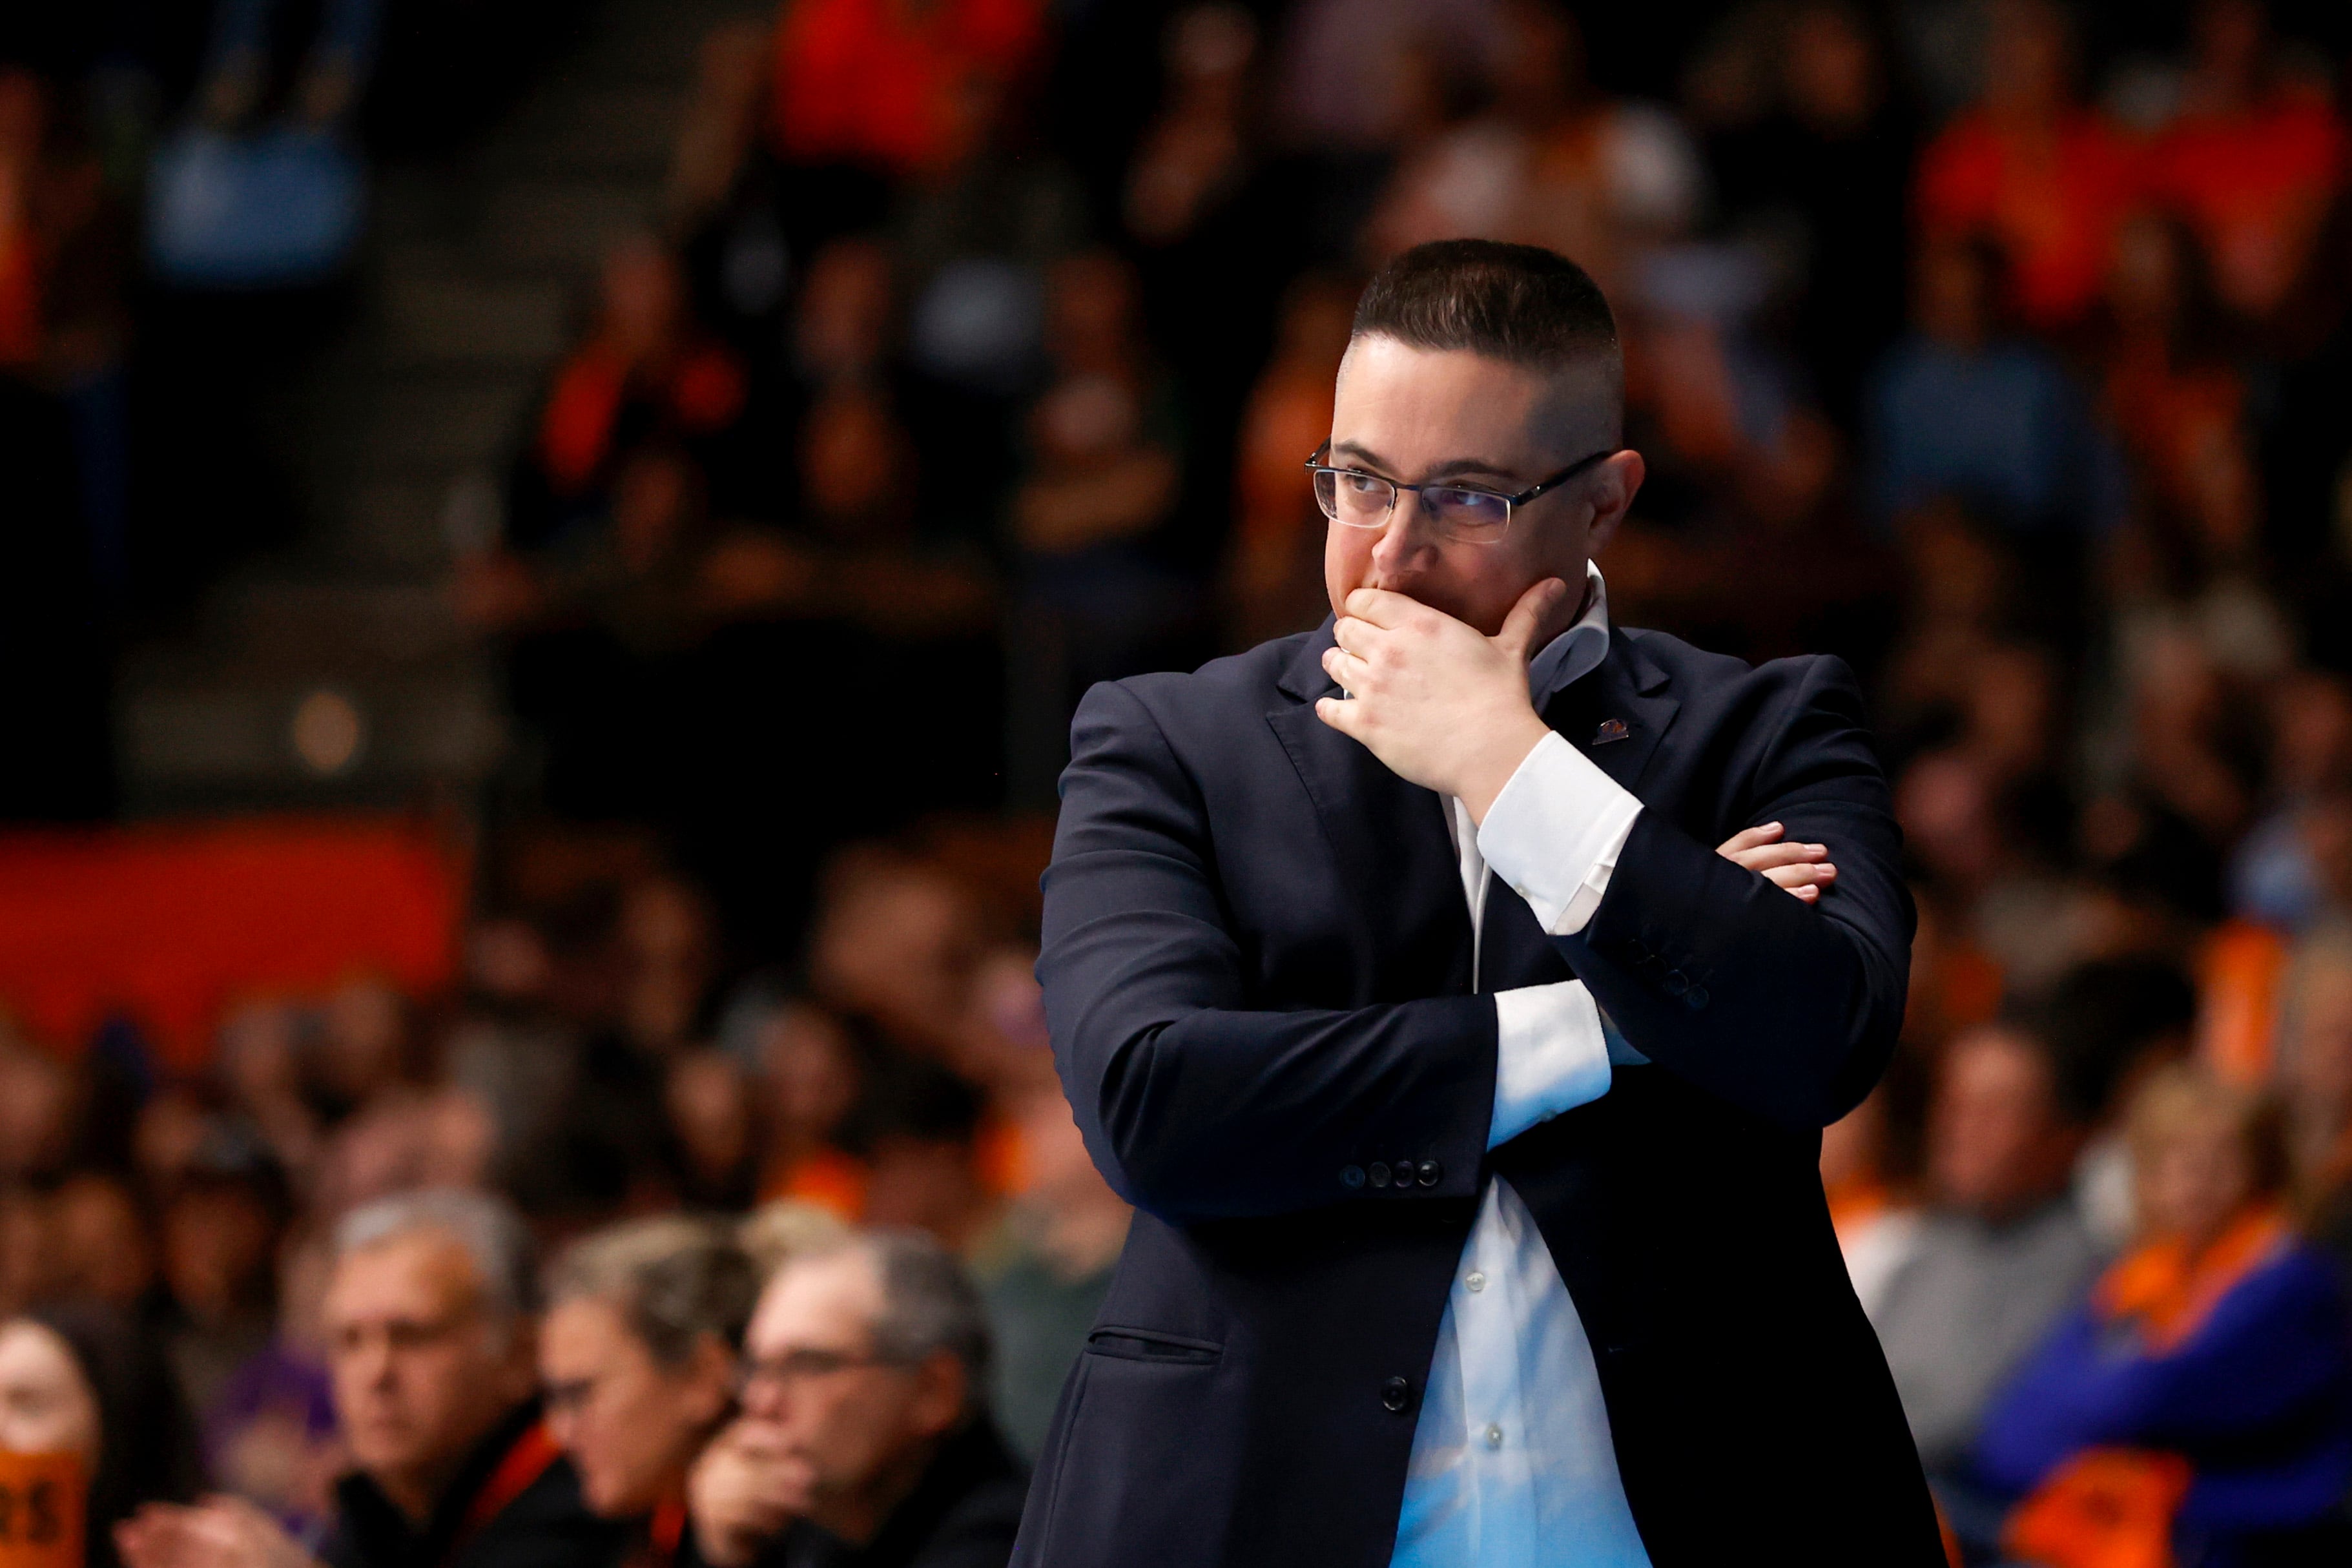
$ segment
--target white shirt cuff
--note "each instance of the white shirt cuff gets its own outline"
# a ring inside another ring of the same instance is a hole
[[[1610,1054],[1596,1003],[1581,981],[1569,981],[1495,992],[1498,1036],[1496,1087],[1488,1145],[1492,1149],[1542,1121],[1601,1096],[1612,1085]]]
[[[1526,901],[1547,933],[1561,937],[1580,931],[1598,908],[1642,804],[1554,731],[1533,748],[1496,798],[1478,831],[1478,847],[1488,864]]]

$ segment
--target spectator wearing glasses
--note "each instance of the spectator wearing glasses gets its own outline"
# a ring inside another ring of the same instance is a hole
[[[685,1492],[688,1469],[732,1410],[737,1352],[759,1289],[754,1266],[720,1225],[672,1215],[622,1224],[576,1241],[557,1261],[548,1279],[549,1309],[539,1348],[548,1431],[574,1464],[586,1506],[602,1517],[632,1521],[645,1532],[628,1557],[633,1568],[666,1568],[676,1560],[687,1517]]]
[[[1026,1483],[984,1404],[992,1347],[981,1298],[952,1256],[929,1237],[911,1231],[869,1231],[791,1257],[766,1286],[749,1331],[739,1418],[697,1468],[690,1489],[695,1547],[710,1568],[1000,1568],[1011,1555]]]
[[[254,1504],[219,1497],[192,1507],[150,1506],[118,1530],[117,1542],[127,1568],[608,1568],[622,1543],[621,1531],[584,1508],[575,1471],[547,1435],[534,1387],[532,1274],[529,1238],[519,1216],[503,1202],[468,1191],[428,1190],[380,1200],[351,1212],[337,1228],[324,1310],[334,1401],[354,1470],[336,1484],[336,1521],[315,1557]]]

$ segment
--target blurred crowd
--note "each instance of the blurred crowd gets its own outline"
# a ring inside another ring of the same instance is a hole
[[[1305,483],[1360,278],[1401,247],[1457,234],[1549,244],[1591,269],[1617,309],[1645,490],[1601,565],[1616,616],[1748,658],[1838,652],[1871,689],[1921,910],[1904,1045],[1880,1091],[1823,1140],[1829,1207],[1955,1538],[1969,1561],[2342,1562],[2352,1480],[2352,300],[2342,15],[2238,0],[2073,12],[2045,0],[1765,0],[1609,16],[1542,0],[1307,0],[1241,5],[793,0],[705,40],[660,223],[614,249],[452,591],[502,660],[520,746],[487,811],[489,851],[458,994],[404,997],[362,975],[330,995],[253,997],[224,1018],[206,1076],[162,1074],[128,1020],[94,1042],[9,1040],[0,1068],[0,1311],[96,1311],[122,1336],[87,1374],[110,1422],[126,1390],[187,1412],[189,1441],[100,1465],[107,1507],[225,1488],[312,1544],[360,1523],[332,1478],[367,1458],[327,1302],[374,1235],[470,1236],[488,1221],[406,1214],[401,1194],[496,1193],[549,1246],[655,1212],[753,1217],[751,1239],[646,1231],[555,1293],[626,1306],[640,1255],[759,1254],[738,1303],[662,1342],[674,1451],[602,1501],[556,1316],[542,1338],[546,1406],[598,1510],[637,1521],[618,1552],[676,1554],[693,1453],[717,1497],[771,1499],[696,1547],[727,1568],[788,1541],[772,1425],[832,1378],[931,1364],[957,1394],[893,1475],[957,1474],[982,1497],[1039,1438],[1121,1244],[1126,1211],[1086,1161],[1054,1079],[1034,985],[1035,883],[1070,709],[1086,684],[1302,630],[1322,616],[1321,520]],[[97,143],[43,125],[32,77],[0,77],[0,366],[15,396],[68,397],[85,268],[59,264]],[[795,1247],[851,1281],[778,1276],[760,1313],[867,1312],[866,1339],[739,1348],[761,1277]],[[936,1301],[912,1360],[854,1365],[894,1289],[957,1298],[962,1261],[981,1327]],[[521,1314],[503,1244],[467,1242],[475,1297]],[[160,1515],[129,1568],[199,1568]],[[528,1368],[466,1436],[483,1442],[530,1396]],[[882,1511],[800,1513],[871,1542]],[[2120,1535],[2173,1557],[2096,1557]]]

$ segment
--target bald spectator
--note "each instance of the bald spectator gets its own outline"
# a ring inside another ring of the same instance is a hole
[[[695,1546],[709,1568],[1002,1568],[1010,1557],[1025,1493],[1025,1478],[985,1406],[992,1346],[981,1298],[951,1255],[928,1236],[910,1231],[868,1231],[789,1258],[766,1287],[748,1333],[740,1417],[698,1465],[689,1489]]]
[[[1995,1024],[1962,1036],[1948,1047],[1936,1088],[1928,1132],[1928,1176],[1935,1201],[1906,1258],[1889,1278],[1873,1319],[1929,1476],[1962,1462],[1989,1398],[2087,1285],[2101,1258],[2068,1193],[2080,1133],[2062,1110],[2055,1068],[2043,1043],[2014,1026]]]
[[[426,1191],[381,1200],[352,1212],[339,1225],[323,1312],[335,1405],[354,1470],[336,1484],[336,1521],[315,1559],[260,1510],[240,1500],[215,1498],[194,1507],[150,1506],[117,1531],[126,1568],[605,1568],[616,1558],[622,1534],[584,1509],[576,1475],[543,1430],[535,1389],[531,1248],[519,1217],[499,1200],[460,1191]]]

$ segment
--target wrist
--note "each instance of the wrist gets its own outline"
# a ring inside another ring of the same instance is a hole
[[[1475,749],[1467,763],[1456,794],[1475,826],[1482,826],[1491,806],[1538,743],[1551,731],[1530,708],[1498,732],[1490,743]]]

